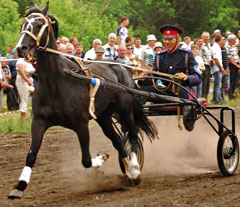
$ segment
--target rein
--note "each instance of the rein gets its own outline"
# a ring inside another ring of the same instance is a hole
[[[181,80],[182,79],[178,76],[165,73],[155,71],[151,71],[146,69],[138,68],[140,67],[135,67],[120,63],[116,62],[101,61],[95,60],[83,60],[83,59],[76,56],[75,56],[58,51],[50,48],[46,48],[45,51],[53,53],[62,55],[68,57],[76,59],[83,61],[82,63],[84,66],[83,62],[96,63],[107,64],[118,65],[122,66],[136,70],[151,74],[156,74],[156,75],[168,77],[177,79]]]
[[[50,28],[49,24],[53,24],[55,22],[51,22],[50,18],[49,17],[45,17],[43,14],[39,13],[33,13],[26,17],[26,21],[28,21],[23,24],[22,28],[24,28],[24,27],[27,22],[30,26],[31,27],[31,31],[25,30],[22,29],[21,34],[26,34],[33,38],[36,42],[37,48],[49,52],[65,56],[76,59],[78,59],[79,64],[82,68],[83,70],[86,69],[87,69],[83,62],[83,61],[83,59],[76,56],[71,55],[52,49],[47,47],[47,46],[49,42],[49,38]],[[161,76],[173,78],[182,80],[181,79],[181,78],[175,75],[168,74],[154,71],[150,71],[146,69],[144,69],[137,67],[133,67],[125,64],[114,62],[101,61],[91,60],[85,60],[84,62],[97,63],[105,64],[120,65],[129,68],[139,71],[141,71],[149,74],[153,74]],[[43,26],[41,27],[40,31],[37,36],[33,34],[33,29],[32,22],[33,22],[30,18],[29,20],[29,16],[33,16],[31,15],[35,15],[38,16],[34,18],[34,20],[43,18],[45,22]],[[45,30],[48,26],[48,32],[47,39],[46,43],[44,47],[40,46],[40,42],[43,34]]]

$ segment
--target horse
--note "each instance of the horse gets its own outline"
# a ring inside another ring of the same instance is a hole
[[[31,130],[32,142],[26,158],[26,163],[19,178],[18,183],[12,190],[8,197],[9,199],[22,198],[23,193],[30,181],[30,177],[41,145],[44,134],[48,128],[57,125],[73,130],[77,134],[82,152],[82,165],[86,168],[96,168],[102,166],[103,162],[107,160],[107,155],[103,154],[98,155],[92,159],[89,150],[89,135],[88,122],[92,118],[89,112],[89,96],[90,84],[64,73],[64,69],[73,70],[79,70],[79,64],[62,55],[46,51],[47,48],[57,51],[56,40],[58,33],[58,26],[57,21],[53,16],[48,14],[48,2],[44,9],[42,10],[36,8],[30,9],[21,27],[21,35],[16,47],[20,57],[24,57],[30,59],[36,58],[38,81],[32,100],[32,104],[33,118],[31,126]],[[129,179],[134,180],[139,179],[140,175],[140,169],[137,157],[137,147],[136,142],[139,132],[144,132],[152,141],[157,135],[157,131],[155,125],[144,115],[142,107],[131,94],[123,93],[102,87],[100,87],[95,98],[95,109],[96,121],[100,126],[106,136],[111,140],[114,147],[118,152],[121,159],[124,164],[126,175]],[[135,87],[134,81],[129,73],[124,67],[117,65],[95,63],[91,63],[86,66],[107,79],[131,88]],[[120,137],[113,127],[112,114],[118,114],[128,133],[129,140],[132,149],[130,155],[125,152],[123,143]]]

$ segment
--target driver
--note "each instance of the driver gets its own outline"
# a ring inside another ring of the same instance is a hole
[[[181,84],[191,92],[191,95],[184,90],[180,90],[173,84],[169,85],[169,83],[162,81],[162,83],[158,81],[153,85],[144,85],[139,89],[141,90],[173,96],[177,96],[177,92],[179,97],[187,99],[193,99],[192,95],[195,96],[195,87],[201,83],[202,79],[198,65],[194,58],[193,54],[190,50],[183,48],[179,48],[180,39],[179,35],[183,32],[180,28],[172,25],[164,25],[160,27],[160,31],[163,35],[164,50],[160,51],[156,54],[155,59],[153,65],[153,71],[157,71],[177,76],[181,79]],[[183,107],[182,111],[183,115],[183,120],[185,128],[190,132],[193,128],[195,120],[190,116],[192,107]],[[138,84],[141,85],[141,83]]]

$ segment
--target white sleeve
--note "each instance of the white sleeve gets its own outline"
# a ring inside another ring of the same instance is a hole
[[[1,61],[0,63],[0,80],[4,79],[3,78],[2,72]]]
[[[141,51],[139,59],[143,61],[144,61],[145,52],[145,48],[142,48]]]

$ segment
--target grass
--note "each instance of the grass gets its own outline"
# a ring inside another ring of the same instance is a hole
[[[221,106],[226,106],[234,108],[235,107],[240,107],[240,96],[237,96],[239,97],[233,100],[229,100],[228,95],[225,95],[225,103],[220,105]],[[212,101],[213,95],[213,93],[209,93],[208,96],[208,103],[210,103],[211,105],[215,106],[214,104],[211,104],[211,99]],[[211,90],[213,88],[213,84],[211,81],[210,86]],[[240,94],[240,91],[238,91],[238,94]],[[237,93],[237,90],[236,91]]]

